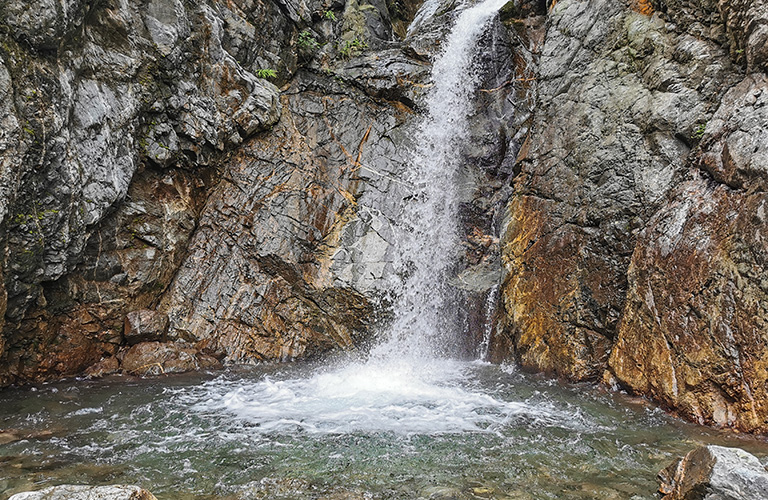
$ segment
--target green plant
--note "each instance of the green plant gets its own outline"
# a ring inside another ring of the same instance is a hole
[[[327,19],[335,22],[337,19],[337,18],[334,12],[330,10],[327,10],[326,12],[325,10],[324,17]]]
[[[703,138],[705,131],[706,127],[706,123],[697,126],[694,130],[691,136],[692,140],[693,139],[699,140]]]
[[[268,68],[264,68],[266,69],[258,69],[256,72],[257,76],[262,79],[275,78],[277,77],[277,73],[274,69]]]
[[[309,30],[305,30],[299,33],[298,38],[297,44],[300,48],[308,51],[312,51],[316,50],[319,46],[316,38],[312,34]]]
[[[346,42],[339,48],[339,52],[344,58],[348,58],[358,53],[364,49],[368,48],[368,44],[363,40],[356,38]]]

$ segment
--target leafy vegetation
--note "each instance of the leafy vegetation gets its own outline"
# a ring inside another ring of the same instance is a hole
[[[702,124],[701,124],[695,128],[691,136],[691,138],[698,140],[702,139],[704,135],[706,127],[706,123]]]
[[[368,48],[368,44],[363,40],[356,38],[346,42],[339,47],[339,53],[345,58],[349,58],[354,55],[356,55],[366,48]]]
[[[327,10],[326,12],[325,10],[324,17],[327,19],[335,22],[337,19],[337,18],[334,12],[330,10]]]
[[[259,69],[255,72],[259,78],[265,79],[276,78],[277,74],[276,70],[269,68],[265,68],[267,69]]]
[[[319,46],[317,40],[309,30],[305,30],[299,33],[297,44],[299,48],[308,51],[312,51],[316,50]]]

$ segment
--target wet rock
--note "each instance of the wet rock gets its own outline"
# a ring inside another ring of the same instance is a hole
[[[163,340],[167,332],[169,321],[167,315],[151,310],[142,309],[128,313],[125,319],[123,335],[127,344],[132,345],[141,342]]]
[[[371,295],[363,295],[385,287],[386,269],[390,262],[391,226],[399,208],[396,171],[402,168],[402,155],[392,142],[404,134],[401,126],[411,113],[396,114],[398,109],[376,104],[357,90],[339,88],[330,80],[303,74],[285,94],[283,116],[269,136],[253,140],[232,160],[224,182],[211,194],[186,258],[160,307],[170,316],[169,337],[194,341],[210,340],[210,349],[226,354],[225,361],[236,362],[304,357],[340,347],[351,348],[364,332],[372,313]],[[341,272],[340,260],[354,251],[357,271]],[[337,93],[326,94],[328,85]]]
[[[52,431],[44,430],[46,431],[34,431],[15,429],[7,429],[3,430],[0,430],[0,444],[5,444],[21,440],[27,440],[31,439],[36,440],[43,440],[51,438],[54,435]]]
[[[137,486],[123,486],[121,485],[109,486],[60,485],[47,488],[38,491],[19,493],[11,496],[9,500],[156,500],[155,496],[148,491]]]
[[[119,372],[120,364],[119,360],[117,356],[112,356],[105,358],[85,370],[85,377],[97,378],[115,374]]]
[[[627,292],[627,273],[637,234],[689,170],[684,164],[694,143],[691,135],[713,115],[720,98],[734,79],[730,58],[714,38],[693,38],[673,24],[632,9],[620,2],[560,1],[551,8],[546,37],[535,72],[539,99],[531,134],[519,150],[514,193],[508,205],[501,239],[504,276],[502,300],[507,317],[495,342],[494,359],[513,357],[527,369],[546,371],[573,380],[598,380],[608,361]],[[708,29],[720,19],[716,16],[698,21]]]
[[[167,374],[221,368],[221,363],[214,357],[191,346],[186,346],[182,343],[143,342],[132,347],[124,353],[120,368],[127,373],[141,376]]]
[[[203,167],[225,152],[276,121],[280,113],[277,88],[254,74],[264,61],[251,56],[241,63],[232,53],[255,54],[254,44],[269,46],[260,56],[286,55],[285,72],[296,70],[289,56],[292,30],[276,5],[266,2],[260,12],[247,12],[215,3],[186,6],[175,0],[156,0],[139,6],[123,1],[87,5],[78,1],[30,3],[4,2],[0,8],[6,27],[0,34],[0,87],[2,120],[0,170],[1,269],[0,310],[5,321],[1,343],[0,384],[75,374],[115,349],[115,335],[126,312],[148,306],[165,288],[194,226],[197,206],[210,173]],[[90,345],[87,358],[66,355],[67,344]],[[245,40],[241,35],[256,23],[263,28]],[[271,11],[267,23],[259,14]],[[37,364],[48,358],[47,368]]]
[[[38,2],[5,2],[0,9],[4,21],[12,30],[14,37],[23,41],[40,50],[52,50],[58,47],[63,37],[73,29],[81,24],[87,10],[87,3],[81,0],[67,0],[60,2],[46,0]]]
[[[659,477],[661,484],[659,491],[665,500],[748,500],[768,497],[768,473],[757,458],[743,450],[710,445],[698,448],[690,452],[683,458],[660,472]]]
[[[610,368],[622,385],[635,393],[649,395],[695,422],[763,433],[768,432],[768,393],[766,389],[768,374],[764,361],[767,355],[768,284],[764,271],[768,258],[768,197],[763,190],[768,184],[768,135],[767,80],[763,75],[750,76],[727,93],[720,108],[709,122],[694,160],[712,179],[702,176],[683,184],[674,194],[672,201],[663,207],[640,236],[629,269],[629,291],[616,345],[611,355]]]
[[[640,238],[629,271],[630,290],[616,345],[611,355],[610,368],[623,386],[638,394],[645,394],[697,422],[766,433],[768,371],[766,367],[766,308],[768,289],[763,270],[768,258],[766,242],[766,222],[760,217],[768,208],[768,197],[762,193],[750,194],[711,184],[702,179],[684,184],[675,200],[657,215]]]

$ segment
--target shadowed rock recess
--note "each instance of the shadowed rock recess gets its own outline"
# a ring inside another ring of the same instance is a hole
[[[453,1],[434,8],[434,17],[413,19],[420,1],[336,0],[128,0],[33,2],[10,0],[0,10],[0,385],[109,373],[156,374],[267,360],[290,360],[365,346],[386,319],[399,278],[393,273],[394,234],[412,190],[403,179],[430,76],[430,62],[455,17]],[[558,0],[523,0],[506,5],[483,37],[476,67],[479,83],[460,175],[462,248],[458,248],[454,284],[464,300],[465,340],[458,350],[470,355],[490,330],[490,358],[575,381],[600,381],[647,396],[694,422],[768,433],[768,199],[768,4],[763,0]]]

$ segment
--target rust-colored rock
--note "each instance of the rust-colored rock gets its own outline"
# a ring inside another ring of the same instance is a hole
[[[629,290],[617,341],[610,359],[610,369],[621,384],[636,393],[650,396],[676,412],[696,422],[760,433],[768,432],[768,256],[768,196],[763,189],[768,183],[768,82],[763,75],[747,78],[728,93],[721,107],[707,126],[696,161],[715,181],[702,176],[686,183],[676,192],[674,199],[657,214],[639,239],[629,271]]]
[[[516,359],[524,368],[552,373],[574,380],[596,379],[607,359],[611,343],[606,334],[612,326],[611,311],[615,311],[621,304],[621,295],[614,291],[619,287],[609,281],[618,274],[609,262],[600,259],[596,252],[586,253],[590,244],[586,233],[579,227],[562,227],[556,231],[547,212],[552,206],[552,202],[529,196],[520,196],[510,206],[511,219],[504,236],[503,259],[505,269],[502,302],[507,315],[504,321],[507,334],[512,339]],[[588,299],[578,291],[595,290]],[[493,357],[498,359],[503,355],[497,347]]]
[[[659,493],[663,495],[663,500],[719,500],[723,499],[742,500],[754,500],[768,498],[768,472],[756,457],[743,450],[710,445],[697,448],[688,453],[681,459],[661,471],[658,476],[660,483]]]
[[[648,2],[569,1],[557,3],[550,9],[547,34],[536,71],[538,102],[532,132],[518,156],[515,192],[508,204],[501,239],[504,276],[501,294],[505,317],[492,346],[493,359],[515,358],[525,368],[544,371],[572,380],[597,380],[606,365],[624,303],[627,287],[626,273],[638,233],[686,173],[685,163],[697,128],[710,116],[733,77],[730,58],[720,45],[707,36],[697,39],[658,16],[648,16],[634,10],[648,11]],[[698,18],[698,28],[716,34],[719,14]],[[686,6],[679,11],[697,18],[699,13]]]
[[[131,347],[123,356],[121,368],[126,373],[143,376],[186,372],[191,371],[222,368],[220,362],[212,356],[201,352],[193,347],[186,346],[182,343],[174,342],[161,343],[157,342],[144,342]]]
[[[696,422],[759,432],[768,432],[768,282],[765,271],[768,260],[768,196],[762,193],[749,194],[733,191],[723,186],[711,186],[703,179],[686,184],[678,199],[657,216],[638,242],[629,272],[630,288],[618,338],[610,359],[610,368],[620,382],[635,393],[647,395]]]
[[[164,340],[168,327],[169,322],[166,314],[151,310],[141,309],[127,314],[125,318],[123,335],[127,344],[132,345],[142,342],[151,341],[159,341]]]
[[[119,373],[120,363],[117,356],[111,356],[106,358],[87,368],[84,375],[87,377],[96,378]]]

